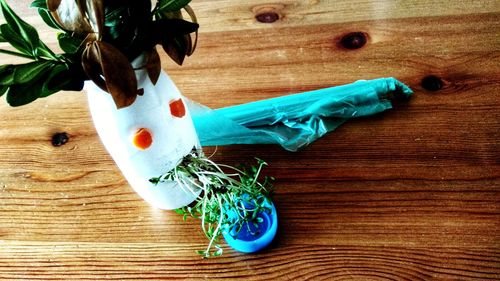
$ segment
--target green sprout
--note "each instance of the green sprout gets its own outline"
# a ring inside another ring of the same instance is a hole
[[[155,184],[166,181],[175,181],[187,192],[201,191],[194,202],[187,206],[178,209],[174,211],[183,216],[184,221],[189,217],[200,219],[202,231],[209,240],[207,247],[203,250],[197,251],[203,258],[222,255],[223,250],[220,245],[220,236],[225,231],[235,230],[236,235],[245,225],[251,233],[249,223],[256,225],[262,221],[258,214],[264,212],[270,212],[270,197],[272,190],[272,182],[274,178],[266,176],[259,180],[262,169],[268,164],[258,158],[256,166],[238,168],[227,165],[217,164],[195,149],[188,153],[175,168],[161,176],[149,180]]]

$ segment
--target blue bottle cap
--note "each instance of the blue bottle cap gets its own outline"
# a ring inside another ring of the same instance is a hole
[[[271,212],[262,212],[257,215],[263,220],[255,226],[252,222],[244,224],[240,231],[236,234],[236,229],[232,229],[228,231],[223,231],[223,236],[230,247],[239,252],[250,253],[256,252],[268,246],[273,240],[277,232],[278,222],[277,211],[272,201],[269,205]]]

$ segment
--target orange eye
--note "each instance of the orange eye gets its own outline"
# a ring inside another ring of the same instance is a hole
[[[186,114],[186,110],[181,98],[176,100],[172,101],[169,103],[171,114],[175,117],[181,118]]]
[[[144,150],[150,147],[153,141],[151,132],[147,129],[143,128],[139,128],[136,132],[133,137],[133,144],[138,148],[142,150]]]

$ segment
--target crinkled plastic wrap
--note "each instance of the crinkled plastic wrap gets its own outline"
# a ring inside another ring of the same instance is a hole
[[[396,97],[408,98],[413,92],[409,87],[393,78],[382,78],[373,80],[361,80],[350,84],[290,95],[233,106],[213,110],[209,108],[191,101],[188,104],[202,146],[215,146],[235,144],[278,144],[290,151],[296,151],[306,146],[327,133],[334,130],[350,118],[372,115],[392,108],[392,100]]]

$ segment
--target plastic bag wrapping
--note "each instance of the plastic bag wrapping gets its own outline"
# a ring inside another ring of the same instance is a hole
[[[413,93],[409,87],[393,78],[382,78],[373,80],[360,80],[350,84],[295,94],[227,107],[214,110],[189,100],[188,105],[202,146],[212,146],[236,144],[280,144],[285,150],[296,151],[306,146],[327,133],[334,130],[349,119],[379,113],[388,109],[392,108],[392,100],[397,96],[407,98]]]

